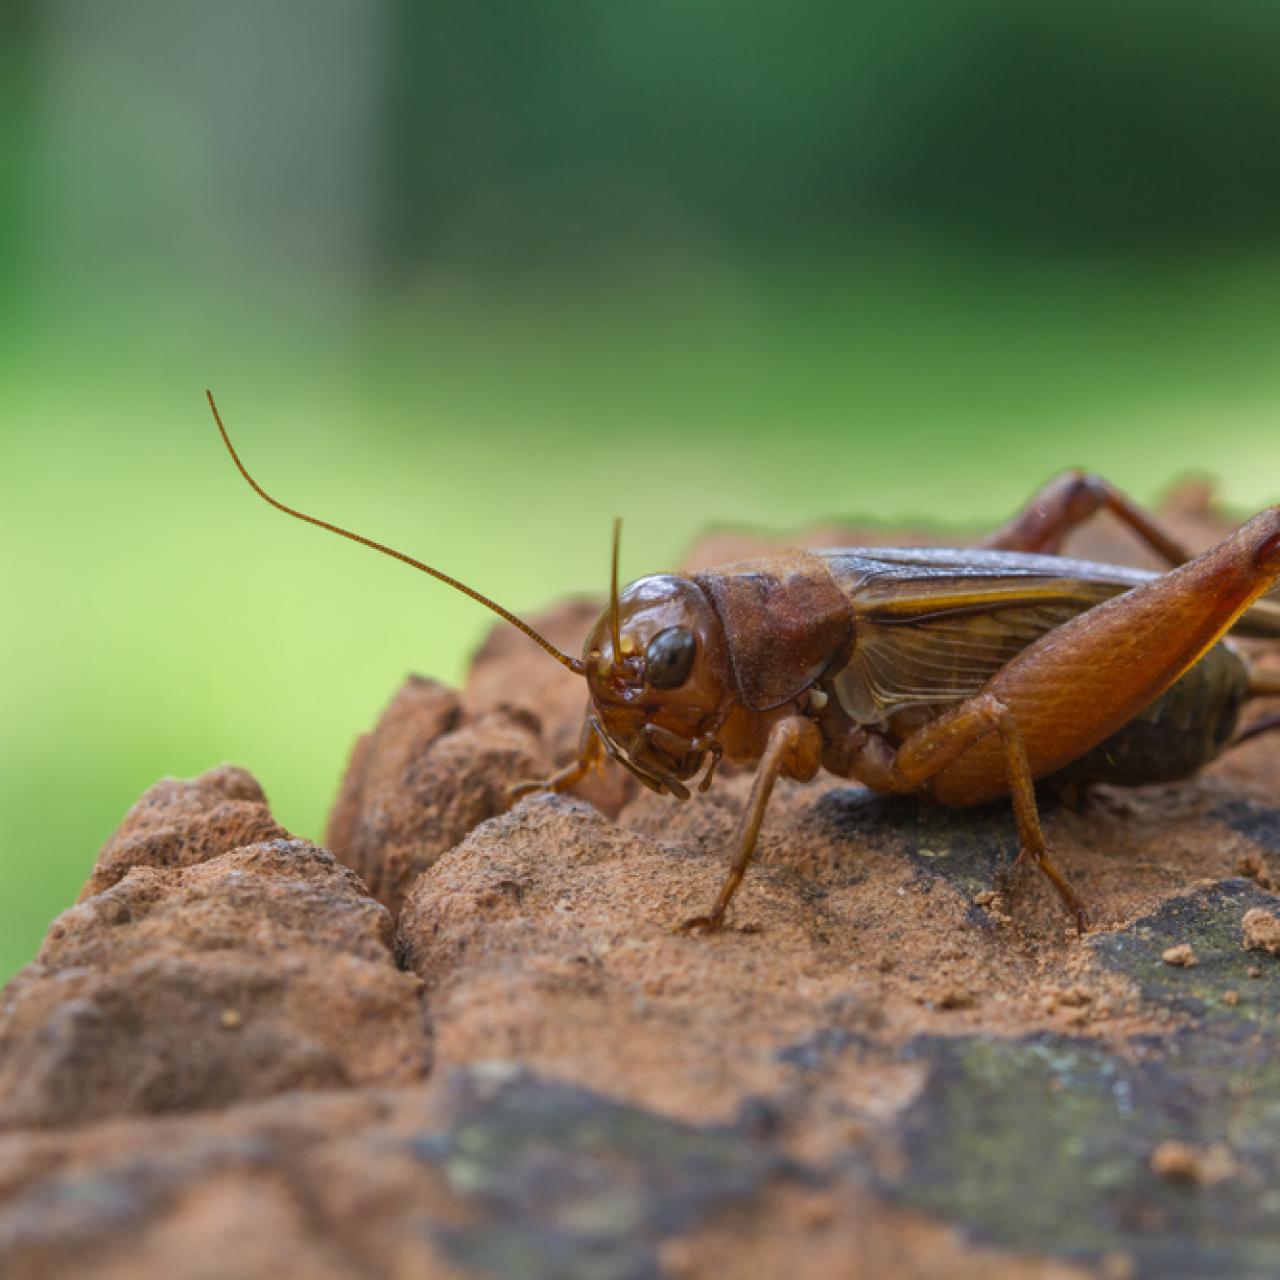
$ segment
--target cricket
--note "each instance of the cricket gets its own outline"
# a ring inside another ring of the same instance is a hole
[[[1142,784],[1187,778],[1233,745],[1280,728],[1280,714],[1240,724],[1249,700],[1280,696],[1280,671],[1259,667],[1234,640],[1280,641],[1280,599],[1263,599],[1280,578],[1280,505],[1270,506],[1210,549],[1194,557],[1146,511],[1100,477],[1077,469],[1059,474],[999,531],[966,548],[842,548],[790,552],[697,573],[649,575],[618,588],[619,524],[614,525],[609,603],[586,638],[581,658],[562,652],[516,615],[462,582],[402,552],[286,505],[268,494],[241,463],[211,393],[206,393],[219,433],[240,474],[258,496],[280,511],[401,561],[464,593],[519,629],[586,684],[590,700],[576,759],[549,777],[512,787],[512,801],[536,791],[562,792],[611,760],[656,792],[687,801],[690,782],[708,790],[721,759],[755,767],[754,783],[731,845],[727,875],[711,908],[678,927],[706,934],[719,930],[751,860],[777,778],[811,781],[821,769],[884,793],[919,793],[948,806],[967,807],[1008,797],[1019,837],[1018,867],[1033,864],[1051,881],[1080,933],[1088,928],[1088,913],[1046,845],[1037,806],[1036,783]],[[1105,509],[1169,565],[1159,573],[1058,555],[1068,533]]]

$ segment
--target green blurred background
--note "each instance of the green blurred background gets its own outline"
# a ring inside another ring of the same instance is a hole
[[[1055,468],[1085,462],[1149,500],[1186,471],[1210,472],[1241,511],[1280,496],[1280,9],[1269,3],[922,1],[910,4],[558,4],[321,0],[0,0],[0,815],[0,978],[28,959],[126,808],[159,774],[191,775],[227,758],[252,768],[291,829],[318,837],[349,746],[410,669],[457,681],[489,618],[473,605],[387,561],[275,515],[247,493],[221,453],[201,396],[212,385],[251,466],[283,497],[429,558],[518,610],[605,583],[609,518],[624,516],[626,575],[666,568],[707,524],[801,525],[820,517],[922,515],[966,529],[1003,517]]]

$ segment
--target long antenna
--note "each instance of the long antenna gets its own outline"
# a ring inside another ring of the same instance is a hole
[[[622,658],[620,634],[619,607],[619,568],[621,519],[616,516],[613,523],[610,600],[610,621],[614,663],[617,664]]]
[[[267,493],[248,472],[231,442],[220,415],[212,392],[207,390],[206,394],[216,424],[226,447],[239,472],[255,493],[270,505],[291,516],[394,558],[443,582],[488,608],[523,632],[565,667],[576,674],[585,674],[586,666],[582,661],[566,655],[521,619],[489,598],[447,574],[388,546],[319,518],[299,511],[282,503]]]

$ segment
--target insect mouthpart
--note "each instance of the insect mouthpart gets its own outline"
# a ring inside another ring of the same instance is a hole
[[[617,740],[596,715],[589,719],[590,728],[597,735],[610,759],[624,767],[646,787],[660,794],[670,794],[682,800],[689,800],[690,792],[669,768],[665,768],[655,760],[647,758],[642,762]]]

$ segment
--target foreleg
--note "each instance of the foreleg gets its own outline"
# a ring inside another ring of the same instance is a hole
[[[584,720],[575,759],[545,779],[528,781],[510,786],[507,790],[508,801],[512,804],[527,795],[539,792],[565,792],[593,770],[603,768],[606,757],[603,740],[595,730],[592,717],[588,716]]]

